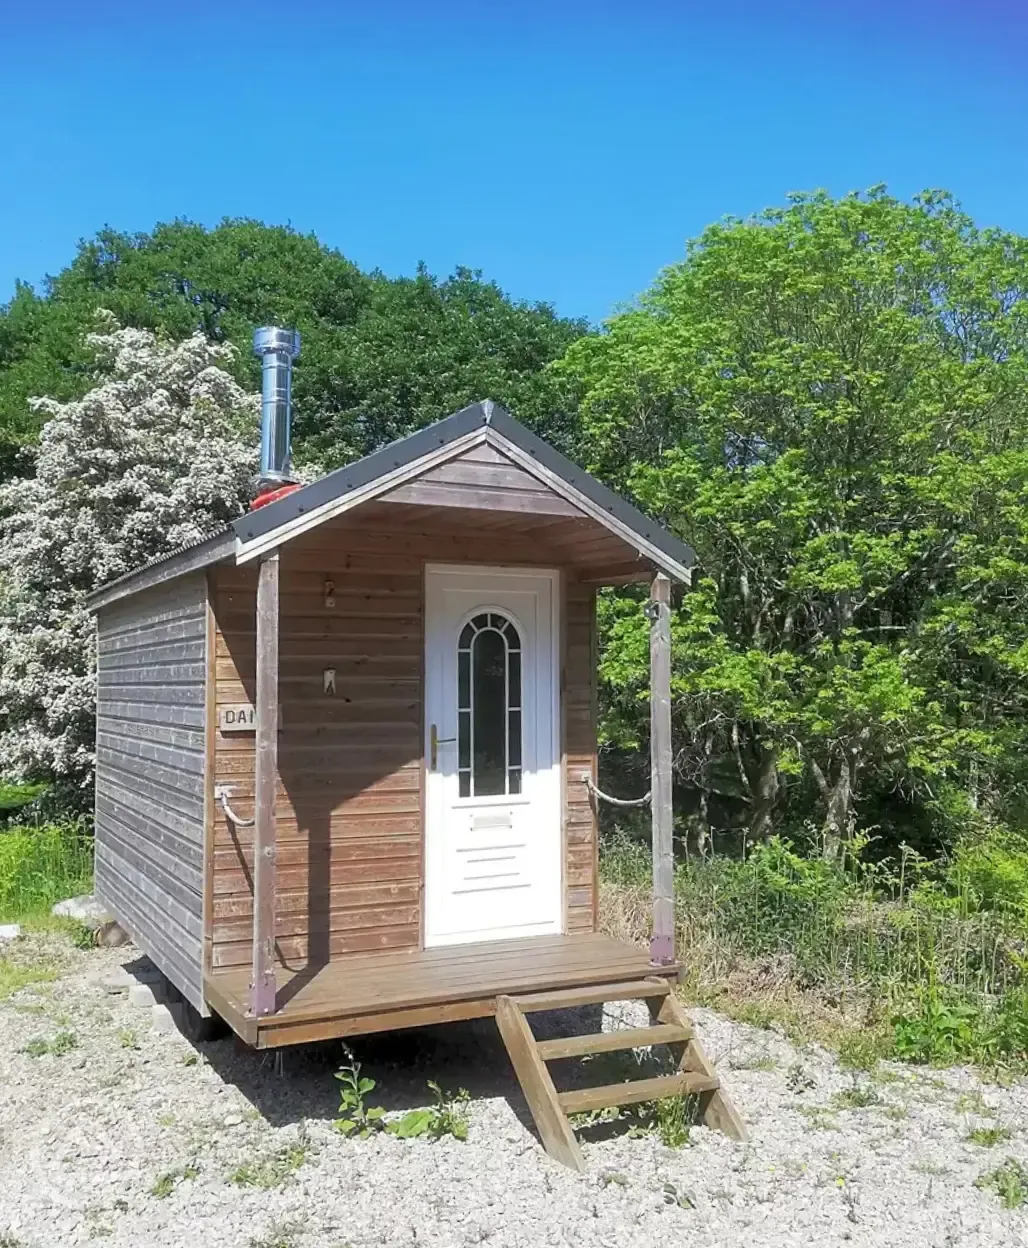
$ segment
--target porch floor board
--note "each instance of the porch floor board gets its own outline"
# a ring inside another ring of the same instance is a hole
[[[277,970],[277,1012],[255,1020],[249,1013],[250,967],[212,973],[204,983],[209,1003],[248,1044],[263,1048],[495,1015],[497,997],[602,984],[633,983],[656,973],[669,974],[669,967],[655,973],[646,949],[595,932],[438,947],[427,950],[350,955],[313,970]]]

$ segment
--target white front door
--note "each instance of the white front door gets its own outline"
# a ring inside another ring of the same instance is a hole
[[[561,932],[562,906],[557,588],[557,572],[429,565],[426,571],[425,738],[427,752],[425,942],[428,946]]]

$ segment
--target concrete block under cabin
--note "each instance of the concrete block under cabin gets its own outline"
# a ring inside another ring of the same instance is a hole
[[[531,1001],[657,993],[676,972],[671,925],[669,579],[687,580],[691,550],[486,400],[302,488],[289,486],[281,434],[295,335],[258,331],[265,369],[263,501],[224,531],[100,589],[90,599],[98,630],[96,895],[202,1018],[218,1013],[248,1045],[268,1047],[497,1014],[520,1078],[535,1086],[539,1056],[518,1051]],[[653,582],[655,755],[668,776],[654,776],[655,930],[652,951],[613,940],[597,930],[596,707],[596,589],[632,581]],[[539,1112],[565,1117],[544,1080]],[[575,1147],[562,1136],[554,1154],[577,1165]]]

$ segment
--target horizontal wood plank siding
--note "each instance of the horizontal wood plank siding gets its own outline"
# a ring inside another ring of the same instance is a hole
[[[96,892],[141,948],[195,1007],[203,1011],[202,919],[205,770],[206,576],[200,571],[126,598],[98,612],[96,815]]]
[[[565,594],[565,639],[564,710],[566,893],[569,932],[593,931],[597,918],[598,831],[592,800],[582,777],[588,774],[595,784],[597,759],[595,590],[568,580]]]
[[[297,973],[356,953],[419,948],[423,877],[422,736],[423,567],[425,560],[545,566],[524,532],[450,535],[444,544],[430,529],[414,535],[401,527],[335,522],[283,547],[281,570],[279,779],[276,806],[277,833],[276,934],[279,963]],[[595,826],[587,792],[574,773],[595,768],[593,590],[570,579],[565,606],[569,631],[565,677],[568,773],[565,817],[567,910],[572,931],[595,928]],[[252,829],[234,828],[220,809],[215,811],[211,896],[211,973],[249,966],[251,956],[252,904]],[[212,573],[215,636],[216,704],[254,701],[255,567],[220,567]],[[233,786],[232,806],[242,818],[253,815],[254,735],[215,733],[215,780]],[[335,669],[336,695],[324,694],[324,669]],[[326,581],[335,604],[326,606]]]
[[[278,861],[275,908],[278,963],[293,969],[322,965],[342,955],[379,949],[416,949],[419,943],[421,868],[421,736],[422,562],[417,558],[359,560],[359,535],[318,542],[285,547],[281,556],[279,780],[276,799]],[[247,965],[251,959],[253,829],[233,828],[220,810],[215,812],[212,915],[212,970]],[[217,570],[216,593],[216,703],[253,702],[256,571],[243,567]],[[216,733],[215,766],[217,781],[233,787],[232,807],[243,817],[253,814],[254,736]],[[335,670],[336,695],[324,693],[324,670]],[[331,582],[333,605],[326,605],[326,581]]]
[[[381,503],[400,503],[442,507],[582,518],[583,512],[494,448],[484,445],[473,448],[462,455],[431,469],[382,496]]]

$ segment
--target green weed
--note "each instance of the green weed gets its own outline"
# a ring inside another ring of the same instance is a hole
[[[303,1223],[292,1222],[276,1222],[271,1225],[265,1235],[258,1237],[252,1237],[249,1241],[249,1248],[293,1248],[295,1237],[303,1231]]]
[[[158,1199],[165,1199],[171,1195],[182,1182],[195,1179],[200,1174],[200,1166],[194,1162],[190,1162],[183,1165],[162,1173],[155,1181],[150,1190],[150,1194]]]
[[[229,1176],[229,1181],[239,1186],[259,1188],[263,1190],[269,1190],[282,1186],[308,1159],[309,1147],[305,1139],[296,1144],[277,1150],[273,1155],[239,1165]]]
[[[739,1070],[760,1071],[771,1071],[777,1069],[778,1063],[776,1059],[768,1053],[751,1057],[738,1058],[731,1062],[732,1067]]]
[[[360,1138],[367,1138],[373,1130],[383,1127],[385,1110],[380,1107],[368,1107],[365,1098],[376,1086],[375,1080],[361,1076],[361,1066],[347,1046],[342,1046],[346,1060],[334,1077],[341,1082],[339,1116],[333,1125],[344,1135],[355,1134]]]
[[[140,1049],[140,1044],[137,1035],[133,1028],[125,1027],[120,1027],[117,1032],[117,1036],[120,1046],[126,1049],[135,1051]]]
[[[467,1110],[469,1102],[469,1093],[463,1088],[455,1095],[443,1091],[438,1083],[429,1080],[428,1085],[436,1100],[436,1104],[427,1108],[412,1110],[399,1119],[386,1123],[386,1130],[402,1139],[424,1136],[437,1140],[447,1135],[464,1142],[468,1137],[469,1121]]]
[[[1028,1198],[1028,1173],[1022,1165],[1013,1158],[1008,1158],[1004,1164],[980,1176],[975,1185],[981,1189],[994,1191],[999,1198],[1004,1208],[1013,1209],[1022,1206]]]
[[[963,1092],[957,1096],[954,1107],[958,1113],[993,1114],[980,1091]]]
[[[1011,1138],[1012,1134],[1010,1128],[1000,1127],[978,1127],[969,1131],[965,1137],[967,1141],[982,1147],[990,1148]]]
[[[837,1109],[858,1109],[870,1107],[881,1103],[881,1096],[871,1084],[867,1083],[862,1084],[854,1082],[850,1087],[835,1093],[831,1099],[832,1106]]]
[[[74,1032],[69,1030],[62,1030],[47,1038],[38,1037],[29,1041],[21,1051],[29,1056],[37,1058],[47,1056],[62,1057],[78,1047],[78,1039]]]
[[[680,1096],[659,1099],[654,1103],[652,1112],[655,1130],[661,1141],[668,1148],[679,1149],[688,1145],[690,1141],[690,1129],[696,1111],[695,1098]]]

